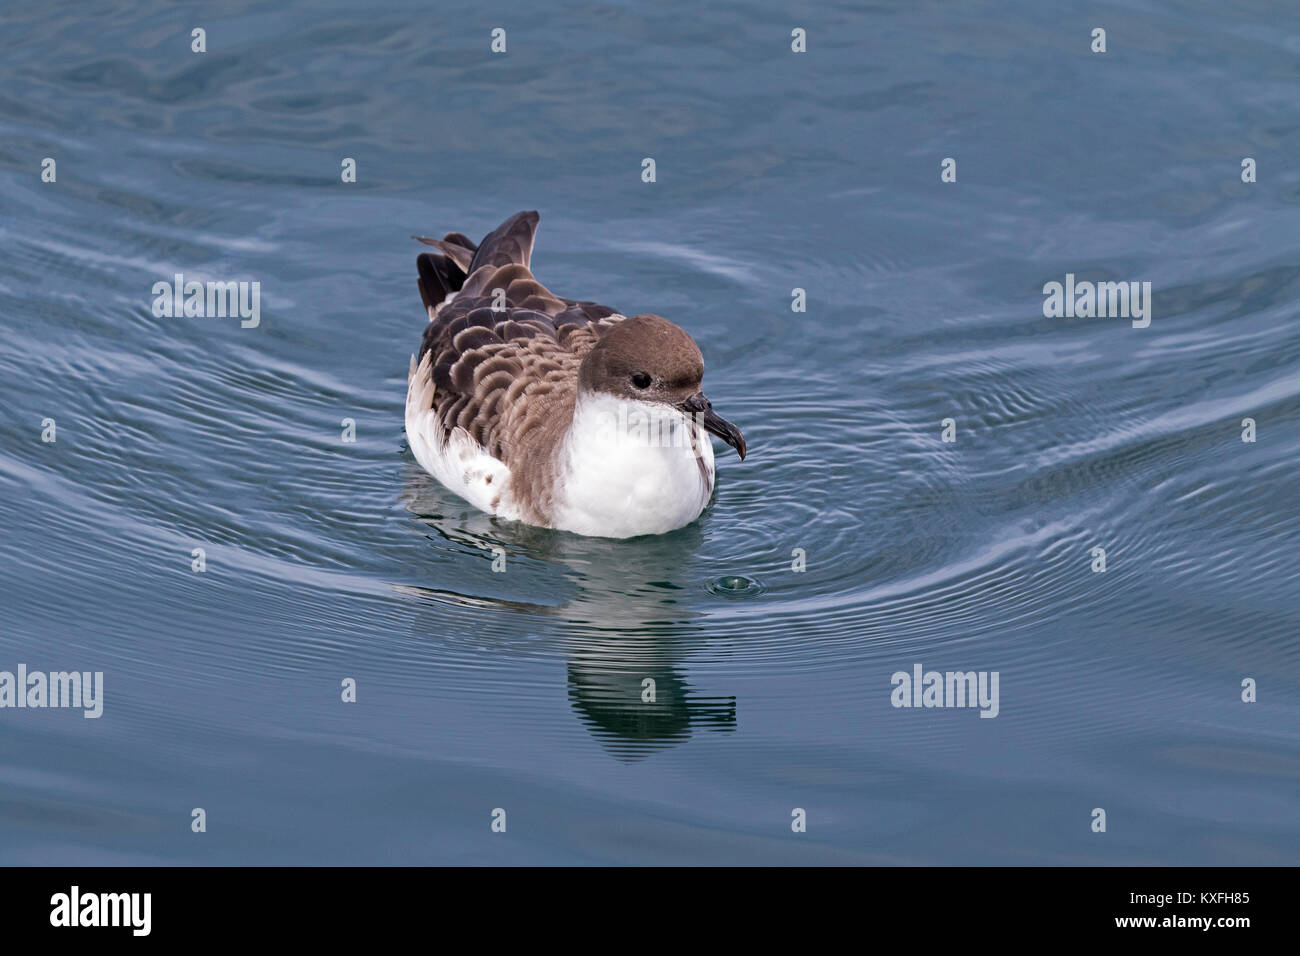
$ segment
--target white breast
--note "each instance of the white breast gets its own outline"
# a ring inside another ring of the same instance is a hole
[[[602,394],[581,396],[560,459],[560,479],[555,527],[582,534],[618,538],[664,533],[689,524],[699,516],[711,497],[716,472],[710,436],[697,424],[669,406],[626,400]]]

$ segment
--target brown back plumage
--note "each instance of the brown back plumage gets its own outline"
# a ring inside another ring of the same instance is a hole
[[[477,247],[455,232],[440,240],[420,239],[441,251],[418,256],[420,293],[431,319],[424,332],[417,365],[430,355],[433,384],[432,406],[446,438],[455,427],[463,428],[476,442],[511,469],[516,482],[527,482],[529,475],[550,473],[539,458],[554,446],[549,440],[569,426],[577,393],[578,372],[583,358],[622,317],[609,307],[555,296],[535,279],[528,267],[539,218],[537,212],[521,212],[509,218]],[[540,498],[550,489],[516,489]],[[452,302],[443,304],[449,292],[459,293]]]

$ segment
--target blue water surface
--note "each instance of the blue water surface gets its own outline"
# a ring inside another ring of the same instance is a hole
[[[1291,3],[1182,0],[773,3],[148,2],[4,4],[0,32],[0,669],[103,671],[103,716],[65,709],[0,708],[0,864],[477,863],[1295,864],[1300,861],[1300,217],[1300,9]],[[533,529],[480,515],[419,470],[402,432],[407,366],[424,323],[410,235],[483,234],[521,208],[542,213],[533,270],[556,293],[669,317],[693,333],[707,358],[707,394],[749,440],[744,463],[720,445],[717,500],[698,522],[670,535],[616,542]],[[175,276],[260,283],[260,321],[154,315],[152,286]],[[998,672],[999,710],[893,707],[893,674],[914,669]],[[1151,282],[1151,320],[1044,316],[1044,284],[1075,280]]]

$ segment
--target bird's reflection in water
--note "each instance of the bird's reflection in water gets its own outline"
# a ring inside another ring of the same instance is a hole
[[[508,561],[529,560],[559,568],[568,583],[569,599],[563,603],[539,604],[408,587],[399,590],[445,603],[510,610],[553,620],[566,646],[569,701],[586,726],[611,754],[633,761],[686,740],[696,729],[735,730],[736,698],[692,695],[682,664],[688,649],[702,640],[687,594],[701,591],[693,586],[692,560],[702,539],[698,523],[669,534],[628,540],[589,538],[494,519],[461,502],[413,467],[406,479],[403,502],[427,530],[447,540],[483,549],[504,548]]]

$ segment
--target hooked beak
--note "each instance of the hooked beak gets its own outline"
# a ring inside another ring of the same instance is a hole
[[[676,408],[694,419],[707,431],[735,449],[740,459],[744,460],[747,449],[743,435],[738,428],[715,413],[710,402],[700,391],[683,402],[677,404]]]

